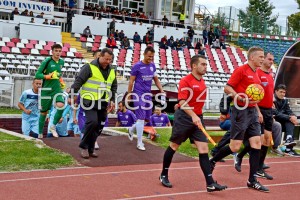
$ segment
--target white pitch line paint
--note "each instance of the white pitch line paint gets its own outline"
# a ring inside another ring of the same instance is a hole
[[[12,179],[0,180],[0,183],[13,182],[25,181],[38,180],[50,179],[61,178],[81,177],[86,176],[105,175],[114,174],[123,174],[130,173],[149,172],[159,171],[162,169],[160,168],[158,169],[154,169],[136,170],[128,170],[122,171],[104,172],[89,173],[81,174],[74,174],[66,175],[52,176],[40,177],[30,178]],[[170,168],[170,170],[184,170],[195,169],[199,169],[199,167],[179,167],[177,168]],[[295,163],[299,163],[300,161],[287,161],[285,162],[268,162],[268,164],[284,164]],[[232,167],[232,163],[231,165],[221,165],[217,167]]]
[[[207,193],[207,191],[205,190],[202,190],[198,191],[182,192],[176,193],[172,193],[164,194],[154,195],[144,196],[136,197],[126,198],[116,199],[119,200],[128,200],[135,199],[133,200],[140,199],[158,198],[160,197],[170,197],[182,195],[198,194],[201,193]],[[285,186],[292,185],[299,185],[300,183],[300,182],[292,182],[288,183],[284,183],[274,184],[264,185],[267,187]],[[231,190],[236,190],[249,189],[246,187],[234,187],[232,188],[227,188],[226,191]],[[220,191],[223,192],[225,191]]]

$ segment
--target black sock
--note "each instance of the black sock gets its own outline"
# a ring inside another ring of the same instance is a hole
[[[250,166],[249,181],[252,182],[256,180],[254,176],[256,173],[258,169],[259,165],[260,153],[260,149],[257,149],[251,148],[251,151],[249,159]]]
[[[211,161],[216,162],[217,162],[229,155],[233,153],[230,148],[229,145],[227,145],[222,148],[220,150],[211,160]]]
[[[163,167],[161,175],[166,176],[168,176],[168,170],[172,161],[173,156],[175,152],[170,146],[169,146],[165,152],[163,162]]]
[[[260,153],[259,166],[258,170],[263,170],[263,166],[268,150],[268,146],[266,146],[262,145],[261,148]]]
[[[244,144],[244,149],[239,153],[238,154],[237,158],[238,156],[238,158],[243,159],[243,158],[245,155],[246,154],[249,152],[250,153],[249,151],[251,150],[251,147],[249,143],[248,142]]]
[[[212,177],[211,167],[210,167],[208,154],[206,153],[204,154],[199,154],[199,160],[200,166],[202,170],[206,180],[206,184],[209,185],[213,183],[214,183],[214,181]]]

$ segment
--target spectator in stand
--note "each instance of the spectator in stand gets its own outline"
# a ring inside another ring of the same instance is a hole
[[[133,19],[133,20],[132,24],[135,25],[136,25],[136,19]]]
[[[87,26],[83,31],[83,32],[82,36],[85,37],[92,37],[92,34],[89,26]]]
[[[149,23],[151,23],[154,18],[152,14],[152,12],[149,12],[148,16],[146,17],[149,19]]]
[[[115,33],[114,32],[114,37],[116,41],[120,41],[119,35],[119,31],[117,29]]]
[[[190,26],[190,28],[187,33],[189,38],[190,38],[191,41],[193,41],[193,36],[194,38],[195,33],[192,26],[191,28]]]
[[[165,14],[164,17],[162,19],[162,24],[163,26],[167,26],[168,24],[168,19]]]
[[[140,36],[136,31],[133,37],[134,44],[135,43],[140,43],[140,45],[142,41],[141,40]]]
[[[174,44],[174,40],[173,36],[170,36],[170,37],[167,42],[167,45],[172,49],[174,49],[174,45],[172,44]]]
[[[43,23],[43,24],[48,25],[49,25],[48,19],[45,19]]]
[[[159,46],[160,48],[164,49],[168,49],[167,40],[167,36],[166,35],[162,38],[161,39]]]
[[[183,11],[179,14],[178,18],[180,23],[183,24],[184,24],[186,16],[184,13],[184,10],[181,10]]]
[[[109,48],[118,48],[116,42],[116,41],[113,34],[111,34],[109,38],[107,40],[106,47]]]
[[[154,38],[155,25],[154,23],[153,25],[149,30],[149,32],[148,30],[152,43]]]
[[[118,119],[116,123],[116,127],[127,127],[136,126],[134,125],[137,119],[134,113],[126,108],[125,103],[126,102],[121,101],[120,103],[119,101],[118,108],[119,108],[117,114],[117,119]]]
[[[29,14],[30,17],[34,17],[33,11],[30,11]]]
[[[180,43],[178,37],[175,42],[173,44],[174,48],[176,48],[176,50],[181,50],[182,52],[183,49]]]
[[[20,14],[23,16],[28,16],[28,10],[26,9]]]
[[[147,45],[152,44],[152,41],[150,36],[148,32],[147,32],[145,36],[143,38],[143,43],[145,43]]]
[[[220,36],[220,41],[219,39],[220,43],[220,47],[223,49],[227,49],[226,48],[225,42],[223,36]]]
[[[152,126],[156,127],[160,127],[171,126],[171,124],[169,120],[168,115],[161,112],[161,107],[155,106],[154,114],[150,117],[150,121],[152,125]]]
[[[141,20],[139,25],[143,25],[143,22]]]
[[[225,27],[223,25],[221,32],[221,34],[224,40],[224,44],[225,44],[227,35],[227,31]]]
[[[39,119],[38,98],[38,89],[41,88],[42,84],[42,80],[38,79],[34,79],[32,83],[32,89],[25,90],[22,94],[18,103],[18,107],[23,111],[22,114],[22,132],[25,136],[26,134],[28,137],[31,132],[37,139],[39,130],[38,131]]]
[[[208,35],[207,28],[205,28],[202,33],[203,37],[203,41],[204,45],[206,45],[208,40]]]
[[[195,49],[198,49],[198,54],[203,55],[205,55],[205,51],[203,46],[199,40],[196,44]]]
[[[215,39],[215,40],[212,45],[212,48],[219,49],[221,48],[220,45],[219,39]]]
[[[50,25],[56,25],[56,23],[54,19],[52,19],[50,23]]]
[[[214,30],[214,34],[216,39],[219,39],[220,35],[220,33],[219,26],[216,26]]]
[[[291,156],[299,157],[300,156],[293,148],[296,144],[293,137],[294,137],[294,131],[295,125],[299,125],[297,118],[297,117],[290,108],[288,99],[285,98],[287,87],[283,84],[279,84],[275,89],[275,96],[274,94],[275,99],[273,103],[273,113],[275,120],[279,122],[282,126],[282,130],[285,131],[286,135],[286,139],[284,143],[285,147],[286,145],[285,153]]]
[[[43,18],[44,14],[43,11],[41,14],[36,16],[36,18]]]
[[[115,31],[115,18],[112,18],[112,21],[110,22],[109,29],[110,30],[109,34],[113,34]]]
[[[71,32],[72,24],[72,18],[74,17],[74,13],[71,7],[67,12],[67,31],[70,32]]]
[[[119,34],[119,40],[122,41],[124,39],[125,35],[123,30],[121,30],[121,32]]]
[[[194,49],[193,45],[190,38],[187,38],[186,45],[188,49]]]
[[[186,43],[184,38],[182,37],[179,42],[181,47],[184,48],[186,48]]]
[[[20,14],[18,10],[18,8],[15,8],[12,12],[10,16],[10,20],[14,20],[14,15],[19,15]]]
[[[28,23],[35,23],[34,18],[31,18],[30,22]]]
[[[130,43],[126,35],[121,42],[121,48],[123,49],[127,49],[125,50],[129,49],[132,49],[132,46],[131,48]]]
[[[66,1],[67,0],[62,0],[61,3],[61,5],[59,9],[59,12],[66,12],[68,7],[68,5]]]
[[[77,3],[76,0],[69,0],[69,6],[70,8],[74,8]]]
[[[214,35],[213,28],[210,28],[210,31],[208,33],[208,42],[209,46],[211,46],[213,41],[215,37]]]

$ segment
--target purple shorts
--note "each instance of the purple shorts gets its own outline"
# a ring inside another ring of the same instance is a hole
[[[142,120],[150,120],[150,118],[152,114],[153,103],[152,102],[152,97],[148,96],[144,98],[146,99],[144,100],[141,98],[138,100],[140,101],[134,101],[134,111],[137,118],[137,119]],[[132,98],[135,99],[135,97]],[[138,96],[140,97],[141,97],[142,96]]]

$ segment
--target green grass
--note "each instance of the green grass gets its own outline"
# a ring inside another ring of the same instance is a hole
[[[22,110],[15,108],[4,107],[0,107],[0,113],[3,114],[21,114],[22,112]]]
[[[172,129],[170,128],[159,128],[161,129],[156,129],[158,134],[161,135],[155,141],[156,144],[164,148],[167,148],[169,145],[169,137],[170,139]],[[196,148],[192,147],[189,140],[188,140],[182,144],[179,148],[178,152],[185,154],[192,157],[198,157],[198,153],[199,154]],[[223,136],[225,132],[226,131],[208,131],[209,135],[212,136]],[[112,129],[127,133],[127,128],[112,128]],[[213,149],[213,145],[209,143],[209,149]]]
[[[19,171],[23,170],[46,169],[54,169],[62,167],[72,166],[76,166],[76,161],[68,154],[63,153],[57,150],[55,150],[41,144],[38,144],[34,141],[29,141],[16,137],[8,135],[4,133],[0,133],[0,153],[1,157],[0,162],[0,171]]]

